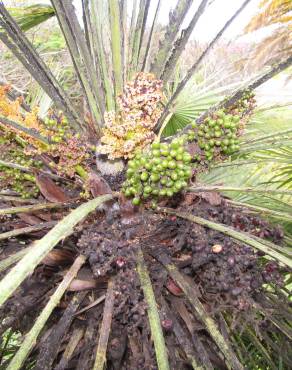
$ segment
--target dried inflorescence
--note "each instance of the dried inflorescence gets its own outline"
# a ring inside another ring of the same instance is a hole
[[[87,152],[88,146],[85,140],[81,139],[78,134],[74,136],[70,137],[56,145],[53,145],[50,153],[57,161],[57,163],[53,162],[51,164],[56,170],[60,175],[66,175],[70,177],[73,177],[76,171],[76,167],[80,165],[85,166],[85,162],[89,155]]]
[[[7,93],[9,92],[10,88],[7,84],[6,86],[0,86],[0,115],[1,115],[20,124],[20,125],[37,131],[43,135],[46,135],[45,129],[38,118],[38,108],[36,107],[31,110],[31,112],[23,112],[21,106],[22,101],[22,97],[18,97],[16,100],[12,101],[7,97]],[[38,149],[43,150],[44,146],[40,142],[28,135],[23,132],[11,127],[7,128],[6,126],[2,126],[0,121],[1,129],[5,132],[13,132],[24,139],[29,143],[33,145],[37,145]]]
[[[23,98],[19,97],[13,101],[8,98],[7,94],[11,88],[7,85],[5,86],[0,86],[0,115],[5,117],[18,123],[22,126],[32,129],[44,137],[48,139],[49,142],[57,143],[61,141],[68,133],[69,126],[66,117],[60,112],[56,115],[53,111],[49,112],[48,116],[43,122],[38,116],[38,107],[34,107],[30,112],[24,112],[21,106]],[[39,147],[40,143],[30,136],[21,131],[11,127],[9,127],[9,131],[15,132],[19,136],[23,137],[27,141],[37,147]],[[8,130],[4,125],[3,130]]]
[[[98,146],[98,151],[103,154],[108,154],[109,159],[122,158],[132,158],[135,152],[142,149],[147,145],[152,142],[155,136],[153,130],[162,112],[162,108],[159,103],[162,101],[162,82],[155,79],[154,75],[147,73],[141,72],[136,75],[134,80],[126,84],[123,94],[118,99],[119,113],[107,112],[105,115],[105,126],[101,140],[102,145]]]
[[[16,100],[12,101],[8,99],[7,94],[11,88],[7,85],[5,86],[0,86],[0,115],[5,117],[16,122],[25,127],[40,131],[40,123],[37,116],[38,112],[38,108],[34,108],[31,112],[22,112],[21,105],[23,99],[19,96]],[[30,136],[11,127],[7,128],[6,126],[2,126],[0,121],[0,127],[4,133],[13,132],[24,139],[31,144],[35,144],[36,140]],[[42,145],[38,142],[40,147]]]
[[[30,112],[24,112],[21,107],[22,97],[17,98],[16,100],[12,101],[6,96],[10,89],[10,86],[0,86],[0,115],[18,123],[19,125],[33,130],[45,138],[51,143],[60,143],[65,137],[69,135],[69,126],[66,118],[60,111],[57,115],[52,112],[49,113],[47,118],[43,121],[38,117],[38,107],[34,107]],[[28,154],[34,153],[40,154],[49,150],[49,146],[20,130],[10,127],[2,126],[0,121],[0,128],[6,133],[13,133],[22,138],[35,149],[29,148]]]
[[[21,148],[22,155],[32,160],[39,155],[46,154],[55,159],[49,164],[61,175],[66,175],[72,178],[76,171],[76,167],[80,165],[84,166],[85,161],[88,156],[88,143],[77,135],[73,136],[70,130],[68,121],[61,111],[57,113],[51,110],[43,121],[38,118],[38,107],[34,108],[31,112],[23,112],[21,106],[22,101],[20,97],[12,102],[7,96],[9,90],[9,86],[0,86],[0,114],[14,121],[27,128],[32,129],[48,140],[49,144],[45,144],[31,136],[11,127],[8,128],[0,123],[0,127],[3,132],[7,142],[15,145],[15,140],[16,136],[25,140],[25,144],[29,144]],[[19,163],[14,157],[11,162]],[[18,164],[29,165],[31,164],[22,162]]]
[[[21,104],[21,99],[20,97],[13,101],[10,101],[7,96],[7,92],[8,93],[10,89],[9,85],[0,85],[0,114],[4,116],[13,120],[17,121],[21,120],[22,122],[24,119],[20,112]]]

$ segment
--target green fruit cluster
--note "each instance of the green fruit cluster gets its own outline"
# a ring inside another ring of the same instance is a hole
[[[69,126],[67,118],[60,112],[59,116],[50,116],[45,118],[44,120],[44,124],[47,130],[48,129],[52,133],[50,138],[52,142],[53,143],[57,144],[63,141],[63,139],[67,136],[69,128]]]
[[[11,168],[4,165],[0,165],[0,184],[1,188],[9,187],[11,189],[19,193],[22,198],[28,198],[36,196],[38,194],[39,190],[35,183],[33,176],[22,171],[16,168]],[[7,162],[11,162],[25,167],[33,167],[40,168],[43,162],[34,160],[25,154],[22,148],[19,147],[10,143],[8,138],[7,140],[6,147],[5,146],[0,156],[1,159]],[[1,141],[1,144],[4,144],[4,141]]]
[[[203,152],[206,160],[210,161],[217,155],[222,153],[228,155],[229,155],[238,150],[239,148],[238,132],[240,124],[240,115],[234,115],[228,114],[223,110],[219,110],[211,116],[206,118],[203,123],[198,126],[194,123],[192,124],[194,128],[197,128],[197,135],[198,145]]]
[[[155,201],[161,197],[170,197],[179,192],[187,186],[188,182],[192,175],[192,157],[185,148],[186,138],[184,135],[183,137],[173,139],[170,144],[156,142],[152,143],[151,148],[148,153],[138,153],[133,159],[128,162],[128,168],[126,174],[127,178],[123,185],[122,192],[128,197],[133,197],[132,203],[139,206],[141,199],[154,198],[153,206],[155,206]]]
[[[236,103],[236,104],[238,107],[239,108],[246,109],[250,104],[254,102],[254,98],[255,96],[254,92],[247,90],[243,93],[241,100],[240,98]]]
[[[34,177],[19,170],[18,169],[6,168],[4,166],[0,166],[1,182],[1,186],[3,181],[3,187],[5,187],[4,183],[11,189],[16,192],[19,193],[22,198],[29,198],[34,197],[38,195],[39,191],[38,187],[34,184]]]
[[[233,106],[229,107],[230,114],[232,111],[232,114],[245,114],[248,110],[252,110],[254,108],[255,102],[255,98],[254,100],[255,95],[253,91],[247,90],[243,92],[241,99],[237,100],[234,104]]]

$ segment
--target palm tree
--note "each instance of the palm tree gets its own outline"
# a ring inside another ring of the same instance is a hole
[[[287,57],[291,52],[291,43],[292,41],[291,36],[292,26],[291,17],[292,5],[290,1],[282,0],[269,0],[263,1],[259,4],[259,11],[250,21],[246,28],[246,32],[252,32],[267,27],[274,26],[274,30],[256,47],[254,52],[255,62],[265,63],[278,60]]]
[[[189,368],[200,369],[291,368],[287,344],[291,336],[289,297],[291,262],[288,237],[283,238],[282,231],[258,217],[258,213],[291,225],[291,216],[288,212],[272,210],[266,207],[230,199],[219,194],[256,194],[261,200],[270,197],[291,197],[291,190],[264,187],[206,185],[198,182],[199,175],[208,173],[210,166],[224,166],[229,158],[239,166],[241,161],[252,160],[246,155],[252,151],[267,149],[267,144],[280,147],[291,144],[291,128],[256,138],[243,135],[244,128],[254,113],[254,90],[292,64],[291,56],[238,88],[201,112],[181,101],[183,94],[190,92],[189,83],[210,50],[249,2],[245,1],[218,33],[181,79],[173,78],[190,35],[209,4],[207,0],[201,1],[187,28],[180,32],[181,26],[192,4],[192,0],[179,0],[170,17],[155,54],[151,60],[154,35],[162,2],[158,2],[148,30],[150,0],[134,1],[130,22],[128,22],[127,1],[82,1],[83,27],[79,22],[71,1],[52,0],[53,9],[45,12],[56,15],[65,39],[86,104],[83,116],[73,105],[64,89],[43,61],[4,4],[0,3],[0,39],[15,55],[62,112],[53,112],[43,121],[7,87],[3,88],[0,121],[4,142],[22,162],[1,159],[1,169],[18,180],[16,190],[24,193],[27,200],[2,193],[0,198],[5,202],[26,202],[21,206],[4,207],[0,212],[6,224],[6,215],[35,215],[46,222],[1,233],[0,240],[50,229],[41,239],[32,236],[33,244],[5,255],[0,264],[3,277],[0,282],[1,332],[5,341],[1,357],[14,330],[21,330],[25,335],[18,349],[2,361],[8,369],[32,368],[39,369],[75,369]],[[74,194],[84,184],[86,201],[79,197],[69,198],[64,189]],[[32,198],[39,190],[48,203]],[[49,219],[43,210],[58,209]],[[29,181],[30,191],[23,187],[24,181]],[[64,216],[66,208],[75,208]],[[93,159],[96,146],[96,168]],[[67,271],[64,265],[73,264]]]

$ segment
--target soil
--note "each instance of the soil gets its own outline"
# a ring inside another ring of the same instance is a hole
[[[271,309],[271,303],[263,295],[267,281],[276,287],[282,284],[282,268],[276,262],[264,260],[261,253],[221,233],[172,215],[168,215],[145,208],[135,209],[124,198],[115,203],[89,217],[76,228],[75,232],[54,250],[23,283],[12,298],[1,308],[0,315],[5,319],[0,326],[0,334],[10,327],[24,334],[28,331],[76,256],[81,253],[87,257],[87,263],[81,270],[48,322],[26,364],[36,361],[35,369],[92,369],[103,313],[104,301],[79,313],[84,308],[106,293],[108,279],[114,280],[114,299],[113,318],[107,352],[107,370],[157,369],[156,359],[147,316],[147,308],[136,267],[137,247],[141,248],[150,275],[158,305],[167,347],[171,369],[192,369],[187,353],[193,353],[199,362],[217,369],[226,369],[226,365],[219,355],[216,346],[176,282],[171,279],[161,262],[162,258],[169,258],[196,290],[197,294],[205,309],[217,322],[222,332],[227,332],[227,325],[233,331],[241,332],[250,322],[257,331],[269,328],[271,324],[265,317],[258,315],[255,308],[258,304],[266,309]],[[220,195],[202,194],[182,195],[161,205],[184,211],[203,218],[221,223],[280,244],[283,237],[281,229],[270,225],[264,220],[232,207]],[[46,230],[0,242],[2,259],[44,235]],[[0,232],[27,225],[28,219],[22,220],[17,216],[3,218]],[[71,356],[66,359],[64,352],[69,339],[77,333],[82,333]],[[34,213],[34,217],[44,218],[47,212]],[[59,218],[63,217],[64,210],[57,212]]]

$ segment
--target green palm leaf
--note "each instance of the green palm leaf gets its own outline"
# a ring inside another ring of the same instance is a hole
[[[55,12],[52,6],[44,4],[35,4],[28,6],[22,7],[8,8],[9,12],[15,19],[20,27],[23,31],[27,31],[32,28],[37,26],[51,18],[55,16]]]

